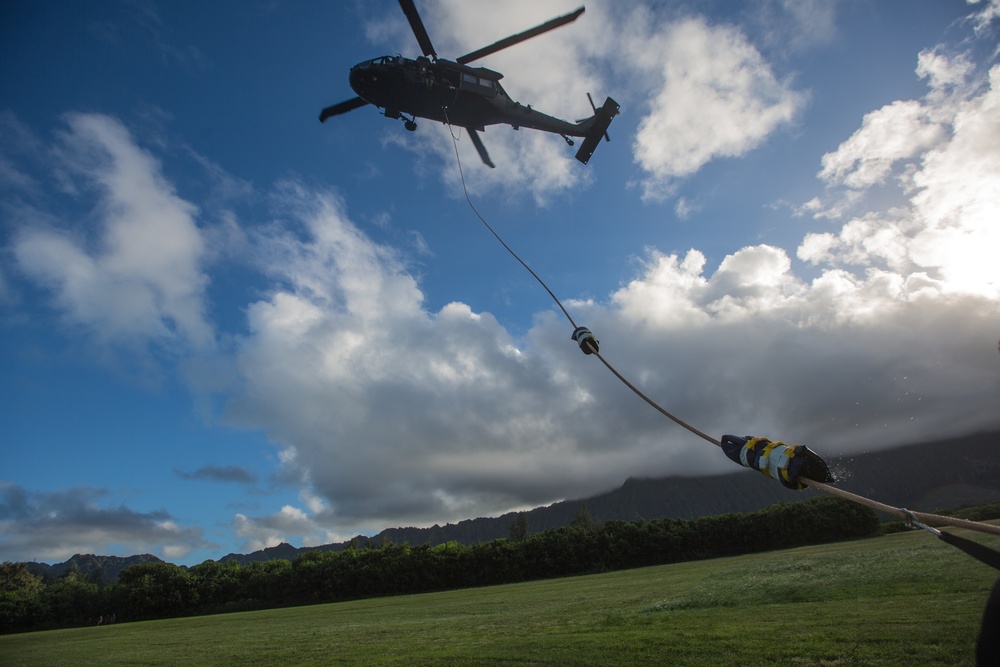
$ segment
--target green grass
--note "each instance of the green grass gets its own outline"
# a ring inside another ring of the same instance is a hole
[[[338,665],[792,665],[970,665],[984,603],[997,573],[922,531],[838,544],[522,584],[286,609],[0,636],[0,665]],[[974,537],[997,549],[999,538]]]

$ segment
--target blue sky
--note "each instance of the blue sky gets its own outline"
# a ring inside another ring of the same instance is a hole
[[[370,106],[319,124],[319,109],[353,96],[346,82],[350,65],[382,54],[419,54],[398,4],[386,2],[7,2],[0,23],[0,430],[0,559],[55,562],[77,553],[149,554],[186,564],[276,544],[316,545],[401,525],[427,525],[501,513],[609,490],[631,476],[702,475],[732,470],[721,453],[651,411],[568,339],[572,329],[540,287],[481,226],[465,202],[449,130],[426,120],[411,134]],[[586,95],[615,97],[623,110],[587,167],[556,136],[495,125],[482,134],[497,168],[485,169],[464,134],[457,143],[471,196],[481,213],[600,339],[606,358],[664,406],[708,433],[747,433],[807,444],[825,455],[846,454],[1000,427],[1000,270],[994,256],[1000,244],[1000,79],[997,1],[608,2],[595,2],[570,26],[484,59],[514,99],[570,121],[590,114]],[[574,9],[576,2],[426,0],[416,2],[438,53],[454,57]]]

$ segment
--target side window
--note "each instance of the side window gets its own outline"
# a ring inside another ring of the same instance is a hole
[[[478,77],[474,74],[463,72],[461,76],[461,88],[487,97],[494,97],[497,93],[497,86],[496,82],[488,79]]]

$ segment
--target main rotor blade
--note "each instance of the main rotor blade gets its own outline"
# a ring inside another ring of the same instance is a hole
[[[324,108],[319,117],[320,122],[324,122],[329,117],[345,113],[368,104],[365,100],[359,97],[358,97]]]
[[[580,7],[572,13],[556,18],[533,28],[498,41],[493,44],[457,58],[455,62],[466,64],[544,33],[572,22],[585,12],[585,7]]]
[[[473,128],[467,128],[468,133],[473,144],[485,165],[491,168],[496,168],[490,157],[477,131]]]
[[[406,16],[416,39],[424,55],[431,57],[436,59],[437,54],[429,38],[428,34],[412,0],[399,0],[400,7]]]

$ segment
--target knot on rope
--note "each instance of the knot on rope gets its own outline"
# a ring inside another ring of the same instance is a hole
[[[778,480],[787,488],[800,491],[807,486],[797,480],[801,476],[814,481],[827,483],[835,481],[825,461],[817,454],[803,445],[788,445],[782,442],[773,442],[768,439],[750,436],[742,437],[730,435],[724,435],[721,440],[721,445],[727,457],[743,466],[760,471],[766,476]]]
[[[581,326],[576,328],[571,337],[571,339],[577,342],[581,350],[585,355],[590,355],[599,351],[599,341],[589,329]]]

